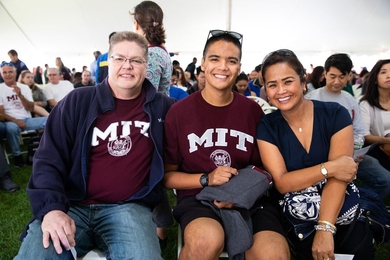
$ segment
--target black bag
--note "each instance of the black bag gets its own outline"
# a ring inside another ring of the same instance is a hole
[[[348,238],[354,228],[354,224],[358,221],[366,223],[366,229],[371,231],[374,239],[378,246],[386,243],[390,241],[390,214],[387,209],[384,203],[377,193],[363,187],[359,187],[359,192],[360,196],[359,203],[359,207],[356,216],[354,220],[351,224],[346,235],[340,245],[344,243]],[[357,251],[365,242],[368,236],[368,234],[355,248],[353,253]]]
[[[369,225],[372,231],[375,242],[379,245],[384,244],[390,241],[390,214],[387,209],[384,203],[377,193],[365,188],[359,187],[360,198],[359,205],[361,213],[358,220],[364,222]]]
[[[33,137],[29,140],[27,156],[27,164],[32,165],[33,161],[33,157],[39,145],[39,143],[41,138],[40,136],[37,136]]]

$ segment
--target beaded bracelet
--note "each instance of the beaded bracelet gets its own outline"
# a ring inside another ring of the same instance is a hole
[[[320,221],[319,219],[318,224],[322,224],[329,225],[333,230],[337,231],[337,229],[335,225],[327,221],[321,220]]]
[[[315,230],[327,231],[331,232],[334,236],[336,233],[336,231],[329,226],[321,225],[316,225],[314,226]]]

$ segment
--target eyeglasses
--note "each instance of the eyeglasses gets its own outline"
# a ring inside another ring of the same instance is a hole
[[[1,67],[7,66],[11,67],[15,67],[14,66],[11,62],[7,62],[3,61],[1,64]]]
[[[207,40],[211,39],[209,38],[220,36],[225,34],[229,35],[238,40],[242,46],[243,39],[243,35],[239,33],[233,31],[217,30],[210,30],[208,36]]]
[[[133,58],[127,58],[120,56],[114,55],[109,57],[112,59],[115,64],[122,65],[129,61],[132,66],[140,66],[147,62],[141,59]]]
[[[60,74],[47,74],[47,76],[55,76]]]
[[[262,64],[266,63],[270,57],[271,57],[276,54],[280,55],[281,56],[288,56],[297,57],[293,51],[286,49],[280,49],[275,51],[274,51],[265,56],[264,60],[263,58],[263,62]]]

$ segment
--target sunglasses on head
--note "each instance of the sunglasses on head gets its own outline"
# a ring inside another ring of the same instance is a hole
[[[265,64],[268,60],[268,59],[276,54],[280,56],[288,56],[297,57],[293,51],[286,49],[281,49],[274,51],[265,56],[264,60],[263,58],[263,63],[261,64]]]
[[[10,62],[7,62],[3,61],[1,64],[1,67],[7,66],[11,67],[15,66]]]
[[[220,36],[225,34],[229,35],[238,40],[242,46],[243,36],[243,35],[239,33],[233,31],[219,30],[210,30],[208,35],[207,40],[211,39],[209,38]]]

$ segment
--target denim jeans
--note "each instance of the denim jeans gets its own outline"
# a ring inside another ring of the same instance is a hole
[[[77,252],[78,256],[82,256],[94,248],[98,248],[103,252],[107,259],[127,259],[142,260],[146,259],[157,260],[162,260],[160,248],[156,232],[156,226],[152,219],[152,213],[150,209],[142,204],[132,203],[125,204],[101,204],[87,205],[73,204],[67,214],[75,221],[76,227],[76,232],[75,236],[76,244],[75,248]],[[18,254],[14,259],[73,259],[70,251],[63,251],[62,255],[57,255],[51,243],[48,249],[43,249],[42,240],[41,222],[35,219],[29,226],[28,234],[24,239]]]
[[[380,164],[378,160],[371,156],[365,155],[362,161],[358,164],[357,178],[363,181],[363,186],[375,192],[382,198],[390,194],[390,172]]]
[[[21,130],[18,125],[12,122],[5,122],[6,128],[6,135],[7,141],[11,149],[13,156],[17,156],[21,154],[20,149],[19,137]],[[20,119],[22,120],[26,123],[26,127],[25,130],[37,130],[44,129],[44,128],[46,124],[47,117],[35,117],[37,118],[32,118]]]
[[[0,121],[0,143],[2,142],[5,137],[6,139],[6,128],[5,123]]]

